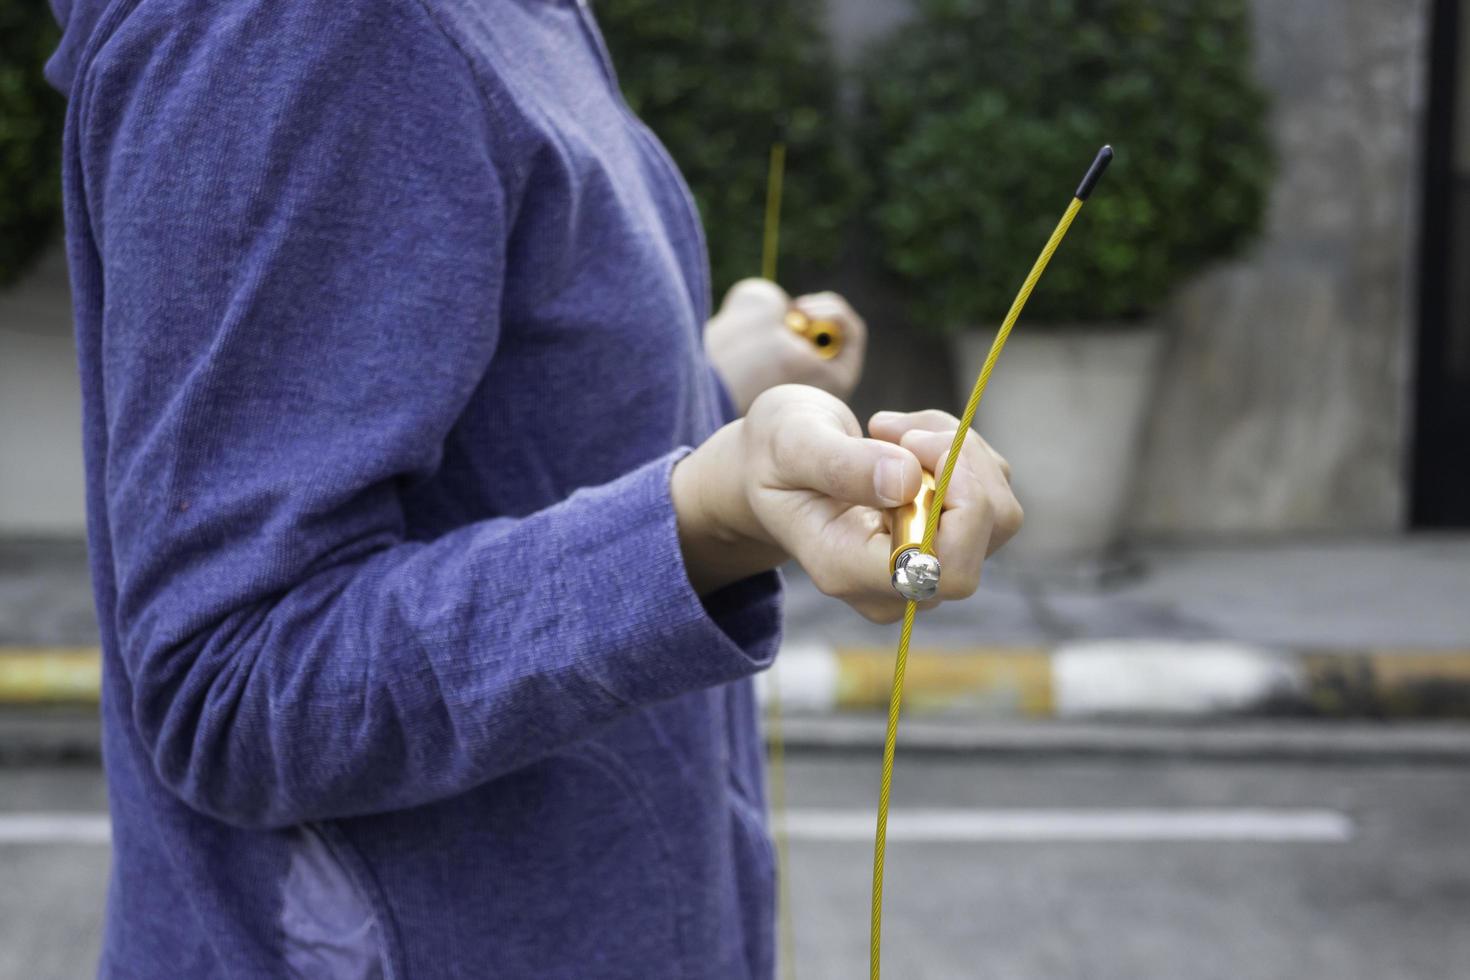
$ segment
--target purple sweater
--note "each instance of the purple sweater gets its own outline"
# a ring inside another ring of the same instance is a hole
[[[780,584],[768,574],[701,600],[686,581],[667,487],[672,464],[729,415],[699,342],[710,301],[702,232],[676,167],[622,103],[589,11],[570,0],[53,0],[66,34],[47,71],[69,98],[64,177],[84,412],[92,564],[104,647],[103,723],[115,843],[102,976],[763,978],[772,974],[773,858],[764,828],[760,749],[749,675],[768,664],[778,641]]]

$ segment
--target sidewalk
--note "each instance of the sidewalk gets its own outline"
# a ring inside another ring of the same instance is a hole
[[[908,715],[975,720],[1159,717],[1187,718],[1250,715],[1355,718],[1470,718],[1470,537],[1402,537],[1369,540],[1147,549],[1138,553],[1135,573],[1104,588],[1026,581],[995,561],[978,596],[919,616],[907,678],[905,704]],[[0,540],[0,706],[96,703],[96,640],[84,548],[75,543]],[[887,704],[897,628],[870,625],[841,604],[821,596],[799,571],[788,571],[787,639],[775,673],[782,703],[796,713],[872,712]]]

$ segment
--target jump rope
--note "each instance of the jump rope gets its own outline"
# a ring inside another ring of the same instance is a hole
[[[943,504],[959,455],[995,366],[1015,324],[1052,257],[1113,158],[1111,146],[1101,147],[1017,294],[994,339],[966,403],[960,422],[936,480],[927,474],[916,501],[890,513],[893,547],[889,564],[894,588],[907,600],[896,653],[884,741],[873,859],[870,934],[870,979],[879,980],[884,872],[890,797],[905,673],[918,604],[937,593],[941,569],[933,547]],[[785,818],[785,781],[779,691],[775,670],[768,673],[768,730],[773,834],[777,853],[780,918],[779,927],[784,976],[794,977],[794,934],[789,901],[789,864]],[[775,282],[785,148],[779,141],[771,149],[762,262],[763,277]],[[786,317],[787,327],[807,338],[823,357],[835,357],[842,347],[841,325],[835,321],[814,320],[794,308]]]

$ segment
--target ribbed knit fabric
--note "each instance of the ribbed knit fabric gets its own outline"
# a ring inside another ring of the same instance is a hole
[[[702,236],[687,192],[667,156],[622,104],[589,12],[564,0],[56,0],[66,35],[47,72],[69,98],[64,177],[83,399],[93,569],[104,650],[104,732],[115,842],[102,976],[738,978],[770,976],[773,894],[750,675],[768,663],[778,642],[779,582],[763,575],[700,601],[683,571],[668,487],[670,467],[729,413],[699,341],[710,300]]]

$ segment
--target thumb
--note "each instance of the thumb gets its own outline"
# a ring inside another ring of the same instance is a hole
[[[783,434],[775,456],[780,479],[790,487],[811,490],[846,503],[881,508],[891,508],[915,499],[921,486],[921,467],[913,453],[892,443],[847,434],[838,427],[820,424],[789,427]]]

